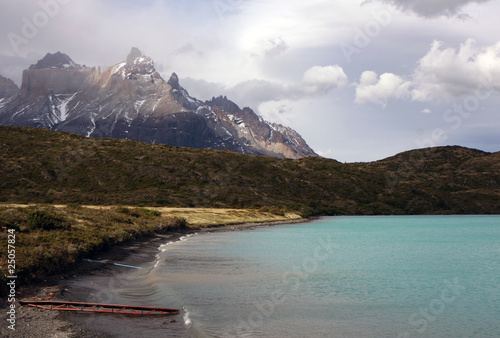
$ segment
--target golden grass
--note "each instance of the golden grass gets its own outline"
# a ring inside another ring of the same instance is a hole
[[[254,209],[206,208],[186,208],[164,207],[148,207],[148,209],[160,211],[163,217],[176,217],[185,219],[190,227],[205,227],[231,225],[238,224],[294,221],[303,218],[297,213],[286,213],[283,215],[279,215]],[[104,209],[112,208],[112,206],[85,206],[89,208]]]
[[[221,225],[228,225],[246,223],[260,223],[295,220],[301,219],[302,217],[295,213],[286,213],[283,215],[272,214],[272,213],[249,209],[228,209],[206,208],[158,208],[149,208],[162,212],[162,216],[185,218],[189,225],[195,227],[203,227]]]
[[[297,213],[289,212],[280,215],[269,212],[256,209],[241,209],[219,208],[186,208],[164,207],[148,207],[148,209],[159,211],[162,213],[162,217],[176,217],[185,219],[190,227],[198,228],[205,227],[231,225],[249,223],[259,223],[278,222],[295,221],[303,218]],[[39,205],[37,204],[0,204],[0,206],[9,207],[31,207]],[[110,209],[116,206],[107,206],[85,205],[84,207],[94,209]],[[65,208],[67,205],[51,205],[57,208]],[[135,207],[128,206],[130,209]]]

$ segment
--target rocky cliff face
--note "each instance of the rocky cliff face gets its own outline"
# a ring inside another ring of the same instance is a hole
[[[209,101],[208,100],[199,112],[205,114],[211,128],[222,137],[229,135],[238,140],[240,144],[246,144],[260,153],[275,157],[282,157],[276,154],[281,154],[286,158],[298,158],[310,156],[314,154],[299,134],[292,129],[278,124],[268,122],[257,115],[248,107],[241,109],[234,103],[225,97],[220,96]],[[244,148],[238,151],[245,153]]]
[[[52,92],[60,94],[67,94],[74,93],[82,88],[85,81],[96,69],[81,66],[73,62],[67,55],[58,52],[54,54],[48,54],[35,65],[24,71],[23,74],[21,90],[24,98],[31,96],[31,97],[42,96]]]
[[[199,148],[227,149],[243,153],[267,155],[275,157],[296,158],[316,155],[298,133],[289,128],[265,121],[249,108],[241,108],[223,96],[204,102],[192,97],[180,84],[175,72],[166,82],[155,69],[153,59],[143,55],[136,47],[132,49],[126,60],[101,72],[99,68],[90,68],[76,64],[66,55],[61,53],[49,54],[23,73],[23,82],[20,90],[0,101],[0,125],[34,126],[80,134],[90,137],[111,137],[131,139],[147,142]]]
[[[12,96],[17,93],[18,89],[19,89],[15,83],[11,80],[0,75],[0,100],[11,97]]]

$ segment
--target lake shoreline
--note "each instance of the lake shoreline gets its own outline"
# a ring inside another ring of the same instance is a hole
[[[45,299],[75,301],[89,301],[90,295],[99,292],[98,288],[93,287],[93,281],[101,278],[111,280],[115,274],[126,273],[130,268],[113,265],[112,263],[141,267],[146,267],[152,263],[159,252],[158,248],[164,244],[177,241],[184,236],[198,233],[252,230],[261,227],[293,224],[308,222],[313,218],[289,219],[288,220],[254,223],[246,223],[226,225],[215,225],[199,228],[176,229],[163,233],[154,234],[124,243],[117,244],[106,250],[97,253],[90,257],[94,261],[109,262],[107,264],[85,261],[81,261],[73,267],[62,273],[47,277],[41,284],[34,284],[20,287],[17,296],[17,300],[26,299]],[[81,314],[56,311],[40,310],[26,306],[21,306],[16,301],[16,331],[8,330],[5,324],[0,331],[4,336],[15,337],[19,336],[28,337],[52,337],[60,335],[77,338],[90,337],[114,337],[112,333],[107,333],[96,327],[91,327],[80,320]],[[181,317],[177,317],[176,321],[182,321]]]

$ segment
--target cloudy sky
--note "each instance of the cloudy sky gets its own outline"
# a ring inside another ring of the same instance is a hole
[[[248,105],[267,120],[284,124],[297,130],[318,154],[345,162],[378,160],[405,150],[438,145],[460,145],[493,152],[500,150],[500,43],[500,0],[160,0],[0,0],[0,73],[20,84],[22,71],[49,52],[61,51],[82,65],[107,67],[124,60],[133,45],[155,60],[157,69],[167,80],[172,72],[178,73],[182,85],[194,96],[202,100],[225,94],[241,107]]]

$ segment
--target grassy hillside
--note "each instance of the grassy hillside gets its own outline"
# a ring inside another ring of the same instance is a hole
[[[41,129],[14,127],[0,127],[0,202],[23,203],[41,203],[114,204],[167,207],[256,208],[268,207],[279,213],[294,209],[306,216],[314,214],[375,214],[500,213],[500,153],[490,153],[459,147],[443,147],[410,151],[378,162],[342,164],[334,160],[314,157],[297,160],[287,160],[241,154],[228,151],[183,148],[149,144],[126,140],[87,138],[73,134],[59,133]]]

